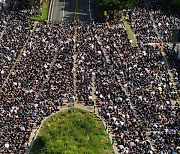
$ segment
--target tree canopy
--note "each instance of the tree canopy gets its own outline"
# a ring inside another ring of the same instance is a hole
[[[30,154],[62,154],[60,153],[67,154],[76,154],[80,153],[87,154],[112,154],[113,150],[111,145],[107,134],[106,134],[104,126],[100,119],[98,118],[94,115],[88,112],[76,108],[72,108],[61,112],[56,114],[51,117],[48,118],[43,124],[30,152]]]
[[[170,0],[170,3],[173,5],[171,6],[178,7],[180,8],[180,0]]]
[[[38,4],[39,2],[40,4],[40,0],[17,0],[15,1],[19,3],[17,4],[20,4],[22,6],[30,6],[28,5],[33,6],[34,6]]]
[[[134,4],[139,0],[94,0],[94,3],[97,5],[102,7],[107,10],[120,10],[126,8],[130,8],[134,6]]]

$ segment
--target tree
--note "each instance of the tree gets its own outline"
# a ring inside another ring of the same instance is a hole
[[[119,10],[127,8],[130,8],[134,6],[134,4],[139,0],[94,0],[94,3],[97,5],[102,7],[106,10]]]
[[[115,14],[115,11],[118,10],[116,11],[124,9],[131,8],[135,5],[135,3],[139,1],[140,0],[94,0],[94,4],[102,8],[102,10],[104,10],[108,11],[109,19],[113,19]]]
[[[19,7],[21,7],[19,8],[23,7],[21,8],[31,6],[36,6],[40,4],[40,0],[16,0],[16,2],[17,2]],[[14,0],[14,2],[15,2],[15,1]]]
[[[172,6],[180,8],[180,0],[170,0],[170,2]]]

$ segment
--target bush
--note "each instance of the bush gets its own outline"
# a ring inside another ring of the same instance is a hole
[[[49,154],[54,153],[62,153],[66,154],[83,153],[91,154],[92,153],[98,153],[103,154],[109,151],[109,153],[113,153],[112,150],[108,136],[105,132],[104,127],[104,126],[100,120],[96,117],[94,115],[79,109],[70,109],[65,111],[64,111],[57,114],[51,117],[46,120],[41,128],[37,138],[35,141],[30,153],[32,154],[39,153],[45,153]]]

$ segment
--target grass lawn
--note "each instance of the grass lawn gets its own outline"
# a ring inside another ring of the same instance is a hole
[[[73,108],[58,113],[53,116],[52,116],[45,121],[41,128],[36,140],[35,141],[31,150],[30,154],[50,154],[54,153],[59,154],[112,154],[113,152],[112,147],[109,140],[108,135],[106,134],[104,126],[101,120],[100,120],[94,115],[88,112],[84,111],[80,109]]]
[[[47,0],[42,0],[41,9],[40,7],[39,14],[41,15],[37,16],[30,16],[30,19],[33,20],[40,21],[44,21],[48,19],[49,6],[49,2],[51,1]]]
[[[137,46],[137,40],[129,24],[125,19],[125,17],[123,17],[124,21],[123,19],[124,26],[126,30],[128,35],[128,39],[131,40],[132,40],[132,46]]]

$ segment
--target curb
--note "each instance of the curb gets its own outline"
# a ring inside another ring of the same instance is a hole
[[[52,9],[53,0],[50,0],[50,3],[48,15],[48,20],[47,18],[48,23],[49,23],[51,19]]]

